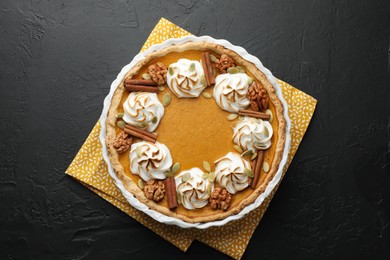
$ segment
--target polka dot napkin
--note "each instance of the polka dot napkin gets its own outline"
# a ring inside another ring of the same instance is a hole
[[[247,246],[254,232],[266,210],[274,194],[278,187],[276,187],[269,197],[263,202],[262,206],[252,212],[240,220],[231,222],[222,227],[213,227],[205,230],[185,229],[160,223],[134,208],[128,203],[114,183],[107,171],[107,167],[101,155],[101,145],[98,138],[101,126],[97,123],[66,172],[68,174],[109,202],[183,251],[186,251],[194,239],[202,242],[236,259],[240,259],[244,253]],[[284,96],[289,106],[289,114],[292,125],[291,133],[292,141],[288,161],[284,171],[286,171],[303,137],[313,115],[317,101],[312,97],[282,81],[278,79],[278,82],[281,86]],[[178,38],[191,34],[163,18],[162,18],[153,30],[141,50],[143,51],[155,44],[161,43],[170,38]]]

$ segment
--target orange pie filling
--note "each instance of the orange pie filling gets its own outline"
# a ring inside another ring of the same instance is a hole
[[[207,173],[204,167],[204,160],[210,164],[213,172],[215,168],[214,162],[220,158],[231,152],[239,154],[232,139],[233,135],[233,127],[242,117],[238,117],[232,120],[227,119],[233,113],[222,110],[217,104],[213,96],[213,87],[209,87],[205,88],[200,96],[195,98],[178,98],[165,83],[164,88],[160,87],[157,93],[158,99],[162,102],[166,94],[170,93],[171,99],[170,103],[164,109],[164,115],[158,125],[154,132],[158,133],[157,141],[168,147],[173,160],[173,164],[180,162],[180,170],[174,175],[178,175],[184,171],[196,167]],[[132,77],[134,79],[142,79],[142,76],[148,73],[148,67],[153,64],[160,62],[164,64],[166,68],[181,59],[187,59],[193,61],[200,61],[203,51],[186,51],[184,52],[172,52],[167,54],[163,57],[152,60],[150,63],[142,67],[137,74]],[[275,140],[278,140],[278,122],[274,104],[269,99],[268,109],[272,115],[271,125],[274,130],[271,140],[271,146],[265,150],[263,162],[271,166],[275,151]],[[216,214],[216,211],[208,205],[200,208],[190,210],[179,204],[175,211],[176,213],[190,218],[193,216],[202,216],[206,217]],[[120,154],[118,158],[120,163],[123,167],[125,174],[136,184],[140,182],[140,176],[131,172],[129,156],[130,150]],[[249,186],[248,187],[231,195],[231,207],[237,206],[239,202],[243,200],[253,193],[254,189]],[[124,92],[117,109],[117,113],[124,113],[123,109],[123,105],[129,96],[129,92]],[[260,186],[265,180],[267,174],[262,166],[256,187]],[[168,207],[166,195],[162,200],[157,202],[160,206]],[[253,77],[242,64],[235,64],[242,68],[249,77]],[[123,130],[117,126],[116,132],[118,136]],[[244,158],[251,163],[251,155]],[[214,188],[220,187],[218,183],[214,181]],[[206,97],[203,93],[207,93],[211,94]],[[218,57],[217,53],[212,55]]]

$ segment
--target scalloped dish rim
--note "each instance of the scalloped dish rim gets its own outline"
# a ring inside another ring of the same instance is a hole
[[[143,212],[158,222],[172,225],[176,225],[183,228],[194,228],[203,229],[214,226],[222,226],[231,221],[241,219],[250,212],[260,206],[263,202],[272,192],[282,178],[284,166],[286,165],[291,141],[291,137],[290,133],[291,127],[291,122],[288,113],[288,106],[285,100],[281,89],[276,79],[268,69],[264,67],[260,60],[256,57],[248,53],[244,48],[233,45],[226,40],[220,39],[215,39],[209,36],[203,36],[199,37],[193,36],[186,36],[181,38],[172,38],[160,44],[153,45],[144,52],[137,54],[129,64],[124,66],[111,85],[109,94],[105,98],[102,113],[99,120],[101,128],[99,139],[102,145],[102,156],[107,165],[108,171],[110,175],[114,180],[116,185],[120,190],[128,202],[135,208]],[[107,114],[115,91],[119,84],[124,78],[127,72],[140,61],[144,59],[149,54],[163,49],[172,45],[176,45],[188,42],[199,42],[204,41],[220,45],[235,52],[244,59],[254,64],[259,70],[265,74],[268,80],[273,86],[278,97],[283,105],[283,113],[286,123],[286,138],[282,158],[277,171],[274,177],[269,183],[264,192],[263,191],[253,203],[248,205],[237,214],[226,217],[225,219],[208,222],[191,223],[169,216],[167,216],[157,211],[151,209],[147,206],[139,201],[135,196],[125,189],[123,184],[116,175],[109,159],[106,143],[106,124]]]

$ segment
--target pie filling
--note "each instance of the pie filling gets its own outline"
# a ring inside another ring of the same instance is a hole
[[[113,143],[126,176],[136,183],[147,199],[180,215],[191,217],[195,215],[210,216],[236,206],[264,182],[275,154],[275,141],[278,137],[278,122],[275,107],[261,83],[241,65],[226,54],[218,55],[214,53],[193,50],[181,52],[171,52],[146,64],[133,76],[124,80],[125,91],[116,111],[116,138]]]

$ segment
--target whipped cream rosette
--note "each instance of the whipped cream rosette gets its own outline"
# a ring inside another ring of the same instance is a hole
[[[251,167],[249,162],[244,159],[237,153],[230,152],[221,158],[214,162],[215,166],[216,182],[222,187],[226,189],[229,193],[233,194],[244,189],[248,186],[248,177],[245,172],[245,168],[250,169]]]
[[[227,73],[216,76],[216,82],[213,93],[214,98],[219,107],[224,110],[230,112],[238,112],[238,110],[247,108],[251,102],[246,97],[248,90],[249,84],[247,83],[251,80],[248,75],[244,73],[240,73],[232,74]]]
[[[172,158],[169,149],[165,145],[158,142],[154,143],[144,141],[140,141],[142,142],[135,143],[131,146],[130,155],[130,169],[132,173],[140,176],[144,181],[148,181],[151,179],[166,179],[164,172],[169,171],[172,165]]]
[[[236,123],[233,127],[233,142],[241,147],[241,148],[255,152],[255,150],[264,150],[268,149],[271,145],[271,139],[273,134],[273,130],[271,124],[267,121],[250,117],[244,117],[244,119]]]
[[[126,100],[123,105],[124,114],[123,120],[128,124],[138,127],[147,131],[152,132],[156,129],[160,121],[164,115],[164,107],[158,99],[157,94],[153,93],[141,92],[131,92]]]
[[[214,184],[209,181],[208,178],[202,178],[204,173],[201,169],[197,168],[191,168],[193,169],[182,171],[175,179],[177,190],[179,194],[179,203],[183,205],[187,209],[191,209],[202,208],[208,204],[208,200],[212,191],[214,188]]]
[[[186,59],[181,59],[174,63],[170,64],[168,69],[167,78],[167,84],[171,91],[179,98],[194,98],[199,97],[202,91],[206,88],[205,77],[203,69],[199,61],[190,60]]]

